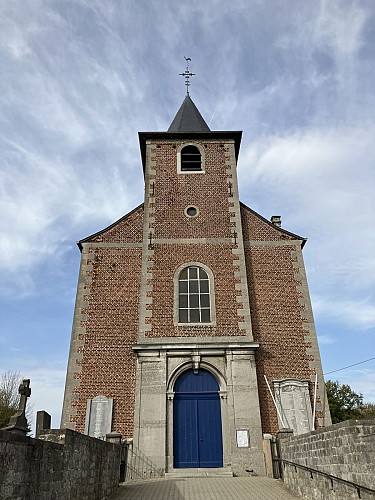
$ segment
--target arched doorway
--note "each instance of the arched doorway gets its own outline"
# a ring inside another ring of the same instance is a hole
[[[206,370],[201,369],[196,374],[191,369],[184,372],[179,376],[174,385],[173,423],[174,468],[188,468],[223,467],[222,429],[219,390],[219,386],[214,376]]]

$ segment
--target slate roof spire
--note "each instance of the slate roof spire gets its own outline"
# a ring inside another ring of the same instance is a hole
[[[167,132],[209,132],[211,131],[192,100],[189,94],[187,94],[181,106],[173,120]]]
[[[167,132],[210,132],[210,128],[208,126],[190,97],[189,91],[190,81],[190,77],[196,75],[189,71],[189,62],[191,62],[191,57],[184,57],[186,62],[186,68],[184,72],[179,74],[179,75],[184,77],[186,89],[186,96],[181,106],[171,124]]]

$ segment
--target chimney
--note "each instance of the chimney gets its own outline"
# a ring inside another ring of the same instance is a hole
[[[279,227],[281,227],[281,216],[277,216],[275,215],[271,217],[271,223],[276,226]]]

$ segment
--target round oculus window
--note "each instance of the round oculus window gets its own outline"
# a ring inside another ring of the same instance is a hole
[[[185,211],[186,216],[191,217],[196,217],[198,214],[198,210],[197,208],[193,206],[190,206],[186,208]]]

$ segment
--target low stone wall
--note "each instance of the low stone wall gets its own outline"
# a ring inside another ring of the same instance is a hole
[[[297,436],[281,437],[280,442],[280,447],[282,459],[315,469],[360,485],[375,490],[375,421],[355,421],[351,420],[340,423],[305,434]],[[284,474],[284,480],[287,486],[296,493],[308,499],[320,499],[324,500],[354,498],[375,498],[375,494],[361,490],[359,497],[356,489],[325,477],[285,463]]]
[[[119,446],[83,435],[68,429],[42,431],[39,440],[7,431],[0,431],[0,500],[93,500],[106,499],[117,489],[119,481],[120,452]]]

